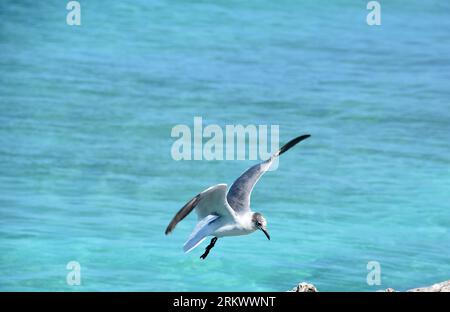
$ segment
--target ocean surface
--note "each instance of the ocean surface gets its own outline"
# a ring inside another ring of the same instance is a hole
[[[367,1],[129,1],[81,1],[81,26],[66,25],[66,1],[0,1],[0,291],[286,291],[302,281],[313,282],[320,291],[373,291],[390,287],[403,290],[450,279],[450,1],[381,1],[381,26],[367,26]],[[220,239],[205,261],[198,259],[207,243],[185,255],[181,247],[197,221],[194,214],[181,223],[170,237],[163,233],[172,216],[194,195],[213,184],[230,183],[256,161],[174,161],[171,154],[173,126],[183,123],[192,128],[195,115],[203,118],[203,125],[280,125],[280,144],[307,132],[313,136],[281,157],[278,169],[263,176],[252,194],[252,209],[265,215],[272,238],[270,242],[260,232],[247,236]],[[78,261],[81,267],[81,286],[69,286],[66,281],[69,261]],[[377,261],[381,267],[381,285],[367,285],[368,261]]]

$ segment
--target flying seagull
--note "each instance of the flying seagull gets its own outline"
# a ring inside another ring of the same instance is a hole
[[[252,233],[257,230],[261,230],[270,241],[270,236],[267,229],[267,223],[264,217],[260,213],[251,211],[250,206],[250,198],[252,190],[259,179],[269,168],[275,159],[303,140],[311,136],[308,134],[297,137],[293,139],[283,146],[267,160],[251,167],[244,172],[232,185],[227,194],[227,184],[221,184],[212,186],[197,195],[184,205],[172,219],[165,232],[166,235],[170,234],[178,223],[186,217],[194,208],[198,217],[198,222],[196,226],[183,247],[184,251],[188,252],[195,248],[209,236],[214,236],[201,258],[205,259],[209,252],[214,246],[219,237],[245,235]]]

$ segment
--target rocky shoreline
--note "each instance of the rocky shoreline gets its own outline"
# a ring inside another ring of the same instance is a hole
[[[430,286],[415,288],[406,291],[409,292],[450,292],[450,280],[434,284]],[[297,286],[287,292],[318,292],[317,288],[312,284],[310,283],[302,282],[297,285]],[[392,288],[388,288],[384,290],[378,290],[381,292],[398,292]]]

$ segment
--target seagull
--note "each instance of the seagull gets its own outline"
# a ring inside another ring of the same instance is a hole
[[[184,245],[183,250],[186,253],[192,250],[202,243],[209,236],[213,236],[210,243],[206,248],[204,253],[200,258],[205,259],[215,244],[218,238],[229,236],[235,236],[251,234],[257,230],[261,230],[270,241],[270,236],[267,227],[267,222],[261,213],[253,212],[250,207],[250,201],[251,193],[255,185],[263,174],[268,170],[275,159],[297,144],[310,136],[308,133],[294,138],[283,146],[268,159],[247,169],[238,179],[234,182],[227,193],[227,184],[219,184],[210,187],[198,194],[186,203],[175,215],[165,230],[166,235],[170,234],[179,222],[195,209],[198,217],[198,222],[188,239]]]

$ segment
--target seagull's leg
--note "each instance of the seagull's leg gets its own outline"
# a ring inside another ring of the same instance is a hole
[[[218,238],[217,237],[213,237],[210,243],[206,248],[204,253],[200,256],[201,259],[205,259],[206,258],[210,251],[214,246]]]

